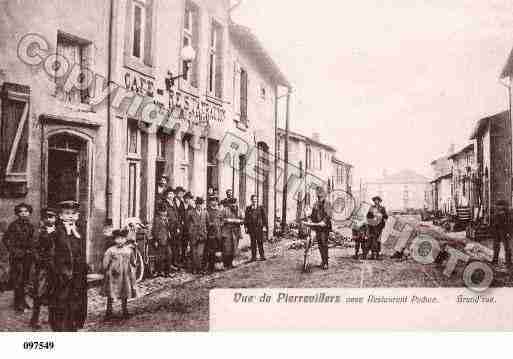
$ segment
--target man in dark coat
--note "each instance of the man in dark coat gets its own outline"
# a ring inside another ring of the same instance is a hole
[[[190,240],[192,259],[192,274],[198,274],[203,271],[203,261],[204,251],[207,240],[207,219],[208,215],[206,210],[203,208],[204,200],[199,197],[195,200],[196,208],[187,212],[188,233]]]
[[[171,237],[166,205],[164,203],[160,203],[157,208],[157,212],[155,215],[152,230],[154,245],[157,250],[157,267],[156,269],[157,275],[168,277],[170,274],[172,259]]]
[[[501,243],[504,245],[506,265],[510,268],[512,264],[511,259],[512,259],[511,252],[511,239],[513,222],[510,214],[508,210],[508,206],[507,201],[499,200],[496,205],[496,212],[493,217],[492,222],[493,248],[493,257],[492,264],[497,265],[499,257]]]
[[[79,217],[79,204],[74,201],[64,201],[59,204],[60,210],[60,221],[56,228],[55,247],[55,280],[54,278],[55,287],[49,310],[49,321],[53,330],[59,332],[63,331],[68,332],[72,332],[83,328],[87,314],[87,271],[85,239],[77,225]]]
[[[218,207],[218,198],[213,195],[208,198],[209,203],[207,211],[207,242],[205,250],[205,263],[207,272],[214,272],[215,268],[216,256],[216,252],[220,251],[222,247],[222,241],[221,230],[223,222],[222,214]]]
[[[176,206],[174,190],[172,188],[168,188],[164,194],[165,201],[163,202],[166,208],[170,236],[170,240],[171,254],[172,255],[171,262],[171,269],[178,270],[179,266],[180,256],[180,248],[179,237],[181,233],[180,230],[180,223],[178,211]]]
[[[187,247],[186,240],[187,240],[185,224],[186,218],[186,207],[184,199],[185,191],[183,187],[179,186],[175,188],[175,206],[177,211],[179,224],[178,225],[178,235],[179,257],[179,262],[182,267],[186,267],[186,257]]]
[[[318,223],[323,225],[314,228],[321,258],[321,263],[320,267],[324,270],[328,270],[328,262],[329,258],[328,251],[328,239],[331,229],[332,207],[330,202],[326,197],[326,191],[321,187],[317,187],[317,194],[318,200],[314,205],[312,210],[311,219],[312,223]]]
[[[256,257],[257,247],[258,245],[258,250],[261,262],[265,260],[263,244],[264,234],[268,229],[268,225],[267,216],[263,207],[257,205],[257,196],[252,194],[251,199],[252,204],[246,208],[245,215],[245,221],[246,233],[248,233],[250,237],[251,247],[251,252],[252,256],[250,261],[252,262],[256,261]]]
[[[48,305],[53,294],[53,289],[55,274],[55,257],[56,225],[57,213],[55,210],[46,208],[42,210],[42,225],[39,230],[39,234],[35,248],[35,268],[33,282],[33,306],[31,322],[32,329],[40,329],[39,320],[41,305]]]
[[[32,207],[24,203],[16,205],[14,211],[17,217],[8,227],[3,237],[3,242],[9,253],[10,276],[12,284],[14,288],[14,307],[16,311],[21,313],[30,307],[26,301],[25,295],[26,287],[29,280],[31,267],[34,259],[34,240],[35,228],[30,222],[30,216],[32,212]]]
[[[371,259],[380,260],[381,244],[380,238],[383,230],[386,224],[388,217],[386,210],[384,206],[382,206],[382,200],[380,196],[376,196],[371,199],[375,203],[370,208],[367,215],[369,236],[371,255]]]

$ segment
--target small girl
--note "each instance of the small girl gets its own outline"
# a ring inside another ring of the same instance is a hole
[[[129,317],[127,306],[127,299],[137,297],[135,285],[136,281],[135,272],[136,261],[133,249],[131,245],[127,245],[127,240],[128,230],[115,230],[112,234],[115,245],[109,248],[104,255],[103,264],[104,274],[104,282],[102,294],[108,298],[105,319],[108,320],[113,318],[113,300],[122,300],[122,313],[124,320]]]

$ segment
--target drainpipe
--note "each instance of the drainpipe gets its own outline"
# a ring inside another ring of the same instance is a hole
[[[290,121],[290,102],[291,88],[289,87],[287,91],[286,120],[285,132],[284,163],[284,178],[282,200],[282,216],[281,225],[282,233],[285,233],[287,226],[287,200],[288,194],[287,196],[288,188],[288,162],[289,164],[288,155],[289,129]]]
[[[111,108],[111,94],[109,90],[107,97],[107,129],[106,152],[106,173],[107,177],[106,186],[106,214],[105,223],[107,226],[111,226],[113,222],[113,213],[112,206],[113,208],[112,197],[112,175],[111,170],[112,148],[111,144],[112,140],[111,117],[112,113]],[[114,0],[110,0],[108,36],[108,53],[107,86],[110,86],[112,80],[113,36],[114,8]]]
[[[273,225],[273,231],[275,226],[276,221],[277,205],[277,178],[278,156],[278,140],[277,136],[278,120],[278,86],[275,86],[275,92],[274,101],[275,105],[274,114],[274,208],[272,221]]]

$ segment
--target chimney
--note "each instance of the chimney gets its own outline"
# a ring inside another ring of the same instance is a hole
[[[454,154],[455,152],[455,145],[456,144],[452,143],[449,148],[448,154],[449,156]]]
[[[320,142],[320,133],[318,132],[313,132],[312,137],[313,140],[317,142]]]

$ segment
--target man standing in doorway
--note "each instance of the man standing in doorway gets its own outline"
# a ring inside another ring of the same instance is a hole
[[[186,212],[186,206],[184,200],[185,191],[183,187],[179,186],[175,188],[175,206],[177,210],[179,224],[178,227],[178,234],[179,256],[179,260],[180,264],[184,269],[187,265],[186,260],[187,245],[186,240],[185,230]]]
[[[321,263],[320,267],[324,270],[328,270],[328,239],[331,229],[332,207],[330,202],[326,197],[326,191],[321,187],[317,187],[317,194],[318,200],[314,205],[312,210],[311,219],[312,222],[320,225],[314,228],[316,232],[316,237],[321,257]]]
[[[257,205],[257,195],[251,195],[251,205],[246,208],[245,215],[245,221],[246,233],[248,233],[250,237],[251,247],[251,258],[250,262],[256,261],[257,245],[260,258],[260,261],[265,261],[263,242],[264,232],[268,232],[268,225],[267,216],[263,207]]]
[[[166,175],[162,175],[158,180],[157,185],[155,199],[155,205],[157,208],[158,203],[162,201],[165,201],[164,194],[168,187],[168,176]]]

